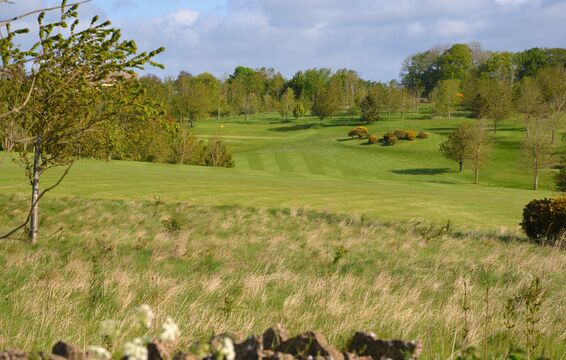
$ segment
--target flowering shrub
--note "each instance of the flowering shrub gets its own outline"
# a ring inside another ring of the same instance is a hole
[[[405,139],[411,141],[415,140],[417,137],[417,135],[415,131],[411,130],[407,130],[406,132],[405,130]]]
[[[359,126],[354,129],[348,132],[348,136],[352,138],[357,136],[359,138],[364,138],[368,136],[369,135],[369,131],[366,127],[362,126]]]
[[[376,144],[378,141],[378,137],[375,135],[372,135],[368,136],[368,143],[371,144]]]
[[[529,238],[540,244],[547,244],[554,245],[562,242],[566,231],[566,196],[550,199],[549,198],[533,200],[527,204],[523,210],[523,220],[521,226],[523,230]]]
[[[394,133],[395,137],[399,140],[406,140],[407,138],[407,132],[403,130],[395,130]]]
[[[386,145],[394,145],[397,141],[398,140],[397,136],[393,133],[389,132],[391,133],[386,133],[383,137],[383,144]]]
[[[429,134],[423,131],[421,131],[417,134],[417,138],[422,139],[427,139],[429,136]]]

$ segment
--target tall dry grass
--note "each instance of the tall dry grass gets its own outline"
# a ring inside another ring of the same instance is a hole
[[[490,358],[500,358],[510,345],[524,346],[526,324],[518,316],[515,329],[508,333],[504,324],[507,299],[518,293],[524,285],[537,276],[541,279],[545,294],[538,327],[541,338],[537,351],[553,359],[565,358],[566,348],[566,251],[528,244],[517,229],[457,229],[452,234],[426,241],[414,231],[410,223],[387,223],[369,222],[362,216],[344,216],[316,213],[300,209],[260,210],[235,207],[209,207],[183,203],[101,201],[72,198],[48,199],[43,203],[42,240],[35,246],[13,240],[0,242],[0,348],[11,347],[44,350],[57,340],[62,339],[84,346],[101,343],[97,328],[103,319],[116,319],[124,330],[116,343],[130,339],[133,334],[128,325],[135,307],[148,302],[155,310],[159,320],[171,315],[180,326],[183,335],[178,346],[187,347],[192,342],[220,332],[258,333],[274,323],[284,323],[293,333],[311,329],[322,331],[335,346],[343,346],[355,330],[372,331],[384,338],[420,339],[423,343],[425,359],[447,359],[458,351],[467,328],[466,343],[488,353]],[[16,196],[0,196],[0,208],[9,210],[0,213],[0,230],[6,230],[22,216],[26,198]],[[180,228],[174,230],[164,224],[166,219],[175,219]],[[469,300],[469,310],[463,311],[464,290]],[[336,262],[337,249],[346,250]]]

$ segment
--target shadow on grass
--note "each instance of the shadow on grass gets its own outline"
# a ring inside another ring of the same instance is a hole
[[[310,124],[298,124],[285,126],[267,129],[270,131],[283,132],[306,130],[317,126],[317,124],[312,123]]]
[[[435,175],[444,174],[450,172],[451,172],[449,168],[419,168],[415,169],[408,169],[396,170],[392,170],[392,172],[396,174],[409,175]]]
[[[305,130],[313,128],[321,128],[338,127],[351,126],[354,124],[359,124],[356,122],[347,122],[346,121],[342,122],[323,123],[323,124],[318,123],[296,124],[271,128],[267,130],[271,131],[280,132],[285,132]]]
[[[344,138],[338,139],[335,141],[342,142],[343,142],[355,140],[364,140],[356,137],[352,138],[348,137],[350,138]]]

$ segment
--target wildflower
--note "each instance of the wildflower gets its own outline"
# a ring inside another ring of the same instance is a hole
[[[148,351],[142,338],[136,338],[131,342],[127,342],[124,346],[124,355],[130,360],[147,360],[148,356]]]
[[[153,321],[153,320],[155,316],[149,305],[145,304],[139,307],[137,311],[138,313],[138,318],[141,324],[147,329],[151,328]]]
[[[173,342],[180,336],[180,332],[178,327],[176,323],[174,322],[172,318],[168,317],[162,326],[162,332],[159,337],[161,341],[168,342]]]
[[[90,346],[86,349],[89,358],[93,358],[99,360],[111,360],[112,356],[110,352],[105,348],[101,346]]]
[[[100,336],[103,338],[107,338],[111,339],[115,337],[117,334],[117,322],[113,320],[105,320],[101,322],[100,331]]]

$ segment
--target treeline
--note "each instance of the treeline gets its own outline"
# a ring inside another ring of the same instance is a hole
[[[208,73],[193,75],[183,71],[175,78],[170,77],[162,79],[152,75],[142,77],[140,81],[145,85],[151,97],[164,104],[167,112],[179,122],[191,125],[194,121],[240,115],[245,119],[254,114],[278,112],[287,122],[293,117],[297,119],[309,114],[318,117],[321,122],[326,118],[338,115],[358,116],[363,114],[368,101],[364,102],[368,94],[374,94],[379,97],[379,111],[391,114],[396,112],[403,113],[411,109],[417,109],[417,97],[397,82],[382,83],[365,80],[354,70],[342,69],[335,72],[326,68],[315,68],[297,72],[291,79],[287,79],[273,69],[262,68],[256,69],[239,66],[226,79],[219,79]]]
[[[542,68],[557,67],[566,67],[566,49],[560,48],[533,48],[519,52],[497,52],[483,49],[479,43],[470,44],[456,44],[449,46],[433,48],[410,56],[404,61],[401,74],[403,86],[417,91],[427,97],[441,80],[457,80],[464,81],[471,78],[492,78],[511,83],[520,81],[524,78],[535,76]]]
[[[549,49],[535,48],[516,53],[506,52],[495,52],[483,49],[479,44],[456,44],[448,47],[437,47],[411,56],[404,62],[401,80],[384,83],[365,80],[354,70],[342,69],[334,72],[327,68],[316,68],[298,71],[289,80],[272,68],[253,69],[241,66],[237,67],[231,75],[219,79],[209,73],[193,74],[182,72],[177,76],[163,79],[151,75],[140,78],[151,96],[164,104],[169,114],[179,122],[191,124],[195,121],[211,118],[240,115],[246,119],[251,115],[260,113],[277,112],[287,121],[294,117],[298,119],[308,114],[318,117],[321,122],[326,118],[338,115],[359,116],[367,122],[375,121],[381,116],[397,113],[401,115],[409,111],[418,111],[418,103],[430,99],[437,100],[443,96],[442,91],[459,94],[460,99],[452,99],[445,105],[436,100],[438,108],[448,107],[438,112],[450,115],[454,107],[462,103],[470,106],[471,92],[491,91],[490,95],[481,93],[481,97],[498,98],[503,97],[505,102],[512,94],[495,87],[488,81],[497,81],[498,85],[510,87],[521,80],[535,76],[541,69],[566,67],[566,49]],[[440,83],[452,80],[451,88],[433,91]],[[476,103],[477,112],[485,111]]]

